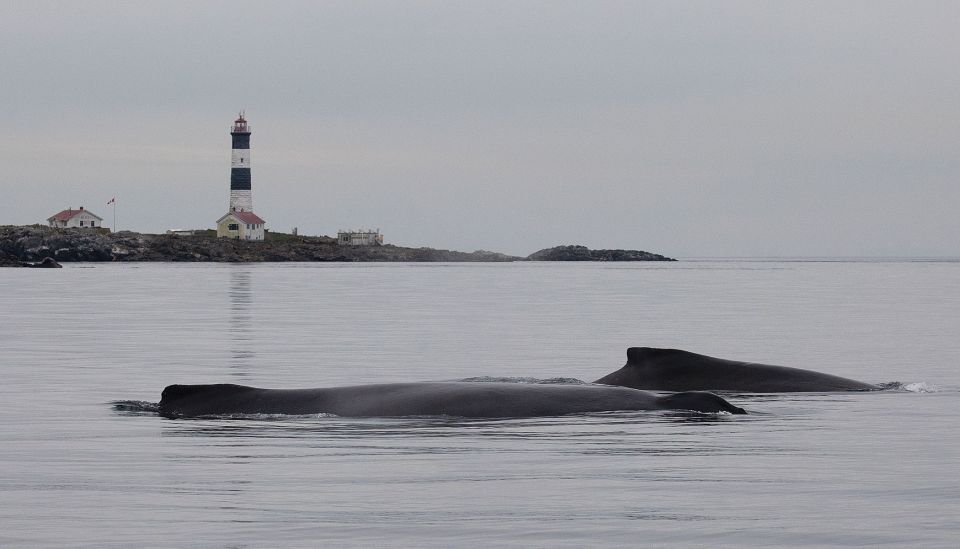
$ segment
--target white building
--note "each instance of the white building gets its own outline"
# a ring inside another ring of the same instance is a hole
[[[102,227],[102,218],[94,214],[80,206],[78,210],[74,210],[70,207],[46,219],[50,227],[65,228],[91,228]]]
[[[383,245],[383,236],[378,228],[376,231],[367,230],[351,231],[338,231],[338,244],[343,245],[360,246]]]
[[[246,240],[257,240],[262,241],[264,238],[264,229],[265,221],[252,212],[244,211],[231,211],[220,218],[217,222],[217,236],[219,237]]]

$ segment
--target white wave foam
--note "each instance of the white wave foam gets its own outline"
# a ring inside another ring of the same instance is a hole
[[[136,400],[121,400],[119,401],[114,401],[110,403],[115,411],[130,413],[157,413],[159,409],[159,403]]]
[[[918,393],[927,393],[940,392],[941,388],[937,386],[924,382],[902,383],[904,382],[892,382],[882,383],[878,385],[882,390],[897,391],[904,391]]]
[[[903,384],[903,389],[910,392],[921,393],[929,393],[938,392],[939,389],[935,386],[932,385],[925,382],[917,382],[913,383]]]

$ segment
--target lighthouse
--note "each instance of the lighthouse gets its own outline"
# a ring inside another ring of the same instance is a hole
[[[230,185],[230,211],[253,211],[252,199],[250,153],[250,138],[251,132],[243,113],[240,113],[231,130],[232,142],[231,173]]]
[[[217,220],[217,233],[218,237],[246,240],[263,240],[265,235],[265,221],[253,212],[250,155],[250,139],[251,131],[242,111],[231,128],[232,144],[229,212]]]

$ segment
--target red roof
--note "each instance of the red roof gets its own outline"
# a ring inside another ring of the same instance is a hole
[[[253,224],[265,224],[265,221],[255,214],[255,213],[247,211],[233,211],[229,213],[239,220],[244,223]]]
[[[49,220],[66,221],[84,212],[89,213],[98,219],[102,219],[94,214],[93,214],[87,210],[81,209],[80,210],[66,209],[47,219]]]

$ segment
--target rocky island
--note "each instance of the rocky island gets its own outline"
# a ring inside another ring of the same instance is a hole
[[[293,261],[364,262],[485,262],[538,261],[673,261],[665,256],[634,250],[590,250],[582,246],[562,246],[539,251],[525,258],[487,251],[463,252],[422,247],[414,248],[390,245],[364,246],[339,245],[336,239],[324,236],[304,236],[267,232],[264,241],[251,241],[216,238],[215,231],[198,231],[192,236],[146,234],[127,231],[113,233],[87,229],[64,229],[33,225],[33,226],[0,226],[0,266],[32,266],[48,257],[60,262],[108,262],[112,261],[189,262],[289,262]]]
[[[677,260],[653,253],[638,250],[608,249],[592,250],[584,246],[574,245],[566,245],[540,250],[524,258],[529,261],[675,261]]]

